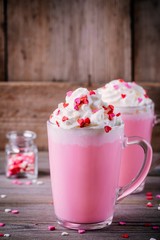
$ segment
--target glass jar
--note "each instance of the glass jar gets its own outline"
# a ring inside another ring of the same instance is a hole
[[[37,178],[38,174],[38,151],[37,147],[34,142],[34,140],[36,137],[36,133],[35,133],[31,131],[27,131],[21,132],[12,131],[7,133],[6,137],[8,138],[8,142],[5,149],[6,155],[6,176],[9,178],[26,178],[33,179]]]

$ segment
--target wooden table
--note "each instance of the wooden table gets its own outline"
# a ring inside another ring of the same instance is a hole
[[[10,234],[9,240],[25,240],[30,239],[34,240],[63,239],[74,239],[78,240],[83,239],[98,240],[103,239],[112,240],[125,239],[121,236],[128,233],[129,239],[146,240],[153,238],[157,240],[160,240],[160,212],[158,209],[158,204],[160,204],[160,199],[156,198],[156,194],[160,194],[160,173],[159,169],[150,173],[146,180],[145,190],[141,193],[131,195],[117,204],[112,225],[110,227],[95,231],[87,231],[83,234],[79,234],[77,231],[65,229],[60,226],[56,223],[52,202],[51,188],[49,172],[48,155],[47,153],[41,152],[39,155],[39,177],[38,181],[42,181],[43,184],[32,183],[32,185],[26,185],[26,180],[24,180],[22,185],[13,184],[11,180],[7,179],[4,175],[4,155],[0,153],[0,196],[6,195],[6,198],[0,197],[0,222],[5,223],[5,227],[0,227],[0,233]],[[153,200],[151,200],[153,207],[147,207],[146,204],[150,201],[146,199],[146,192],[153,192]],[[7,209],[18,210],[20,214],[6,213],[4,210]],[[48,231],[48,225],[54,225],[57,229],[54,231]],[[126,222],[126,225],[119,225],[120,220]],[[63,236],[61,235],[64,231],[68,233],[68,236]],[[154,160],[159,158],[158,154],[154,154]],[[2,237],[2,239],[6,239],[6,237]]]

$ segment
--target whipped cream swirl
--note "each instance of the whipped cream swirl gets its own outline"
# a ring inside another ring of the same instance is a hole
[[[122,124],[122,120],[120,114],[120,113],[115,114],[114,111],[114,106],[108,104],[103,102],[100,95],[97,90],[92,91],[94,90],[89,91],[88,89],[84,88],[79,88],[74,91],[69,91],[66,95],[65,102],[59,104],[57,109],[51,114],[50,118],[50,122],[64,129],[79,128],[85,127],[96,128],[103,128],[104,126],[105,131],[108,132],[112,129],[113,126],[117,126]]]
[[[147,105],[151,103],[152,103],[152,101],[148,96],[145,90],[139,85],[134,82],[126,82],[122,79],[116,79],[118,80],[114,80],[108,83],[103,87],[98,89],[98,92],[102,95],[102,99],[103,101],[109,103],[107,104],[112,104],[116,107],[130,107]]]

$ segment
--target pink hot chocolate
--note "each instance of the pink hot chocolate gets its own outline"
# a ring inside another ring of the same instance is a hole
[[[134,82],[126,82],[122,79],[118,79],[112,81],[108,83],[103,87],[98,90],[101,95],[103,101],[115,106],[115,111],[120,112],[125,125],[125,136],[139,136],[144,139],[150,143],[151,140],[152,130],[154,123],[155,118],[154,109],[154,104],[147,94],[146,90],[139,85]],[[139,172],[143,163],[144,154],[141,148],[137,146],[131,146],[123,150],[122,157],[121,170],[120,175],[119,186],[125,186],[134,178],[135,174]],[[137,190],[137,192],[143,190],[144,184]]]
[[[84,88],[79,88],[72,92],[67,93],[65,102],[59,104],[57,109],[53,113],[47,123],[49,151],[50,168],[54,208],[58,221],[63,226],[74,229],[96,229],[104,227],[111,224],[114,212],[115,202],[128,195],[132,192],[142,183],[148,172],[150,167],[152,151],[150,145],[142,141],[137,138],[133,141],[124,137],[124,126],[119,112],[114,112],[114,106],[103,102],[97,91],[89,91]],[[146,157],[142,168],[141,174],[137,176],[135,174],[135,179],[130,186],[124,189],[119,189],[118,182],[120,173],[121,157],[122,149],[127,146],[134,144],[138,144],[143,147]]]
[[[120,163],[120,157],[122,145],[120,138],[123,131],[123,126],[118,132],[117,136],[113,133],[109,133],[109,138],[103,130],[98,130],[93,132],[89,130],[82,130],[82,134],[77,128],[78,134],[75,130],[71,130],[71,133],[66,135],[66,130],[61,129],[57,131],[51,124],[48,124],[49,140],[49,158],[55,160],[50,162],[52,171],[51,172],[52,187],[55,211],[57,217],[61,220],[77,223],[93,223],[112,220],[115,202],[118,191],[118,183]]]

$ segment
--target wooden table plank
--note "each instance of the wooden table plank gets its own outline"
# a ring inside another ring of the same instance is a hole
[[[137,194],[133,194],[121,201],[116,207],[113,223],[110,227],[95,231],[88,231],[81,235],[76,231],[65,229],[57,225],[52,203],[51,186],[49,172],[48,153],[44,152],[39,152],[39,180],[43,181],[43,185],[38,185],[34,183],[31,185],[16,185],[12,183],[12,180],[7,179],[4,175],[4,153],[1,153],[0,164],[0,194],[6,194],[7,198],[0,198],[0,222],[4,222],[6,224],[4,227],[0,227],[0,232],[12,234],[9,239],[14,240],[26,240],[31,239],[35,240],[66,239],[75,239],[79,240],[83,239],[92,240],[99,240],[104,239],[113,240],[122,239],[122,234],[126,233],[129,235],[129,239],[137,240],[154,238],[158,240],[160,239],[160,228],[156,230],[152,229],[153,226],[160,226],[160,211],[157,210],[159,201],[155,196],[160,193],[160,176],[148,176],[146,180],[145,190],[141,193]],[[153,207],[151,208],[146,207],[147,200],[145,195],[147,191],[152,191],[154,198],[153,203]],[[19,213],[18,215],[3,212],[5,208],[18,209]],[[52,232],[46,228],[50,225],[56,226],[56,230]],[[127,226],[120,226],[118,221],[125,221]],[[69,235],[64,237],[60,235],[63,231],[67,231]],[[145,228],[145,223],[149,223],[152,225]]]

